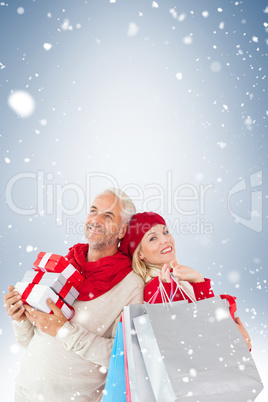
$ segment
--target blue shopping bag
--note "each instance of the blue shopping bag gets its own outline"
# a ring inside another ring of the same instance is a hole
[[[107,377],[102,401],[105,402],[126,402],[125,372],[124,365],[124,354],[123,331],[122,322],[119,322],[118,324],[109,365]]]

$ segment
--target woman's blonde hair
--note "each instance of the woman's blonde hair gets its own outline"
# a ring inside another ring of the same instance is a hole
[[[156,269],[161,269],[161,265],[154,265],[144,261],[139,258],[138,254],[141,249],[141,241],[134,252],[132,259],[132,267],[133,271],[139,275],[144,281],[145,283],[149,276],[150,278],[154,277],[157,275],[155,273]]]

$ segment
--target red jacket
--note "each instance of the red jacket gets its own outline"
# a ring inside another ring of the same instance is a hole
[[[205,278],[205,282],[191,283],[193,288],[196,299],[196,301],[208,298],[215,296],[211,287],[210,279]],[[159,285],[159,281],[158,276],[146,284],[144,292],[144,301],[149,302],[157,292]],[[172,288],[170,283],[162,282],[167,294],[171,298],[172,296]],[[172,300],[175,301],[184,300],[180,290],[178,289]],[[156,303],[163,303],[162,297],[160,291],[153,302]],[[190,300],[185,294],[185,298],[190,302]],[[176,289],[176,283],[173,287]]]

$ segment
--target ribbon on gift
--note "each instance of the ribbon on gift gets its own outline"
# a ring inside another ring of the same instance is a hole
[[[71,317],[67,319],[69,321],[74,317],[75,313],[75,311],[73,307],[66,303],[62,300],[59,298],[57,302],[55,304],[59,309],[63,311],[64,310],[64,306],[67,306],[73,313]],[[54,314],[52,310],[51,310],[49,314]],[[66,315],[65,317],[67,318]]]
[[[29,305],[29,303],[27,301],[27,299],[33,289],[36,284],[34,283],[30,283],[25,289],[21,296],[21,300],[26,304]],[[72,316],[67,320],[69,321],[74,317],[75,313],[75,311],[73,307],[66,303],[58,297],[58,299],[55,305],[62,310],[62,307],[64,310],[64,305],[65,305],[73,312]],[[49,314],[54,314],[52,310],[51,310]]]
[[[58,293],[59,296],[63,299],[65,299],[67,295],[71,292],[71,294],[75,300],[79,294],[79,293],[74,287],[72,283],[66,283]]]
[[[35,270],[39,270],[51,272],[55,272],[59,273],[63,270],[65,269],[68,264],[68,262],[63,256],[51,253],[41,252],[40,252],[36,260],[33,265]]]
[[[39,264],[39,268],[41,269],[45,269],[45,267],[49,259],[51,258],[52,254],[53,253],[45,253],[41,260]]]
[[[27,271],[22,281],[22,282],[33,283],[44,286],[48,286],[58,295],[60,291],[66,282],[66,280],[60,273],[56,273],[40,271]],[[67,303],[70,301],[66,299]]]
[[[69,264],[61,273],[67,280],[69,284],[72,284],[76,289],[80,283],[84,280],[84,278],[79,272],[76,268],[74,268],[72,264]]]
[[[72,287],[72,284],[69,283],[64,286],[63,287],[58,294],[63,299],[67,296],[70,291]]]
[[[45,271],[38,271],[38,272],[34,277],[32,280],[32,283],[39,284],[41,280],[45,273]]]
[[[74,294],[71,295],[76,299],[79,293],[77,291],[73,285],[72,280],[71,278],[70,282],[70,284],[68,280],[68,283],[62,285],[62,289],[59,290],[61,291],[55,291],[61,298],[65,299],[65,298],[71,290],[73,287]],[[32,280],[32,283],[37,284],[39,284],[44,275],[50,273],[48,273],[44,271],[38,271],[37,273]],[[68,304],[66,301],[64,302],[67,304]]]
[[[27,299],[28,297],[35,285],[34,283],[30,283],[25,289],[21,296],[21,299],[24,303],[29,305],[29,302],[28,304]]]

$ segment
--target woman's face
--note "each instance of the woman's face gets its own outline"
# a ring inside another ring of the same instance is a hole
[[[152,227],[144,236],[141,241],[141,248],[138,254],[139,258],[144,261],[152,264],[163,265],[171,261],[176,258],[175,253],[175,248],[174,239],[168,230],[166,226],[159,224]]]

